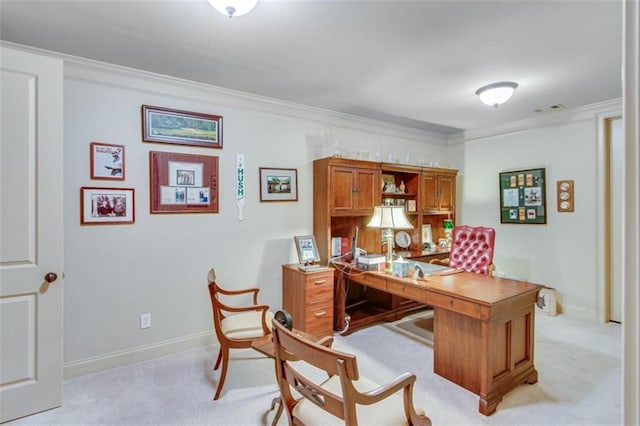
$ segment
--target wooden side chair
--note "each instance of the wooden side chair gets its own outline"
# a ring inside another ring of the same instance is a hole
[[[208,286],[211,300],[214,328],[220,347],[214,370],[217,370],[222,362],[222,368],[219,381],[215,395],[213,399],[217,400],[221,393],[226,376],[229,360],[229,349],[250,348],[253,340],[265,336],[271,332],[270,328],[273,317],[273,313],[269,309],[269,305],[258,305],[258,288],[249,288],[238,290],[227,290],[219,286],[216,281],[215,269],[213,267],[208,274]],[[253,294],[252,298],[253,304],[249,306],[232,306],[222,302],[223,298],[227,301],[235,296],[247,295]]]
[[[454,227],[452,237],[452,246],[448,259],[435,259],[430,262],[470,272],[486,275],[492,275],[495,268],[493,263],[495,236],[495,229],[486,227],[473,227],[464,225]]]
[[[307,339],[294,331],[289,330],[277,321],[273,321],[273,337],[276,361],[276,378],[280,388],[282,401],[289,420],[289,425],[344,425],[348,426],[367,425],[409,425],[430,426],[431,422],[422,410],[416,410],[413,405],[413,386],[416,379],[415,374],[405,373],[383,386],[360,376],[355,355],[340,352]],[[329,375],[328,380],[324,374],[317,374],[323,378],[315,381],[308,373],[310,365]],[[295,398],[293,391],[302,397]],[[300,361],[291,362],[292,358]]]

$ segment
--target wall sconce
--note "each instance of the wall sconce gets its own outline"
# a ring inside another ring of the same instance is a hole
[[[514,93],[515,89],[519,86],[514,82],[497,82],[482,87],[477,90],[476,94],[483,103],[496,108],[510,99]]]
[[[373,215],[366,227],[381,229],[382,231],[382,237],[386,240],[387,248],[386,261],[387,265],[386,272],[391,272],[393,256],[392,252],[394,236],[394,229],[412,229],[413,227],[406,217],[404,207],[402,206],[375,206]]]
[[[208,0],[211,6],[221,13],[230,18],[244,15],[248,13],[255,8],[258,0]]]

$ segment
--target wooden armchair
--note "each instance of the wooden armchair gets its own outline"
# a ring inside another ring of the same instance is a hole
[[[413,405],[413,386],[416,379],[415,374],[405,373],[381,387],[377,384],[360,376],[355,355],[347,354],[313,342],[273,320],[273,337],[276,361],[276,377],[290,425],[344,425],[348,426],[365,425],[411,425],[430,426],[431,422],[422,410],[416,410]],[[317,374],[323,378],[317,381],[304,373],[309,366],[313,366],[329,375],[328,380],[324,374]],[[296,399],[291,391],[295,391],[303,397]],[[303,362],[290,362],[289,359],[296,359]],[[402,397],[397,393],[402,391]]]
[[[253,340],[265,336],[271,332],[270,326],[273,318],[273,314],[267,305],[258,305],[258,288],[250,288],[238,290],[225,290],[216,283],[215,271],[213,267],[208,274],[208,286],[212,305],[213,323],[215,331],[220,347],[214,370],[217,370],[222,362],[222,369],[214,400],[219,398],[225,381],[229,360],[229,350],[233,348],[250,348]],[[221,296],[231,299],[235,296],[252,294],[253,305],[240,307],[227,305],[221,301]]]
[[[486,275],[492,275],[495,268],[493,264],[494,247],[495,239],[495,229],[486,227],[474,227],[464,225],[454,227],[452,237],[452,246],[448,259],[435,259],[430,261],[430,263],[438,264],[470,272]]]

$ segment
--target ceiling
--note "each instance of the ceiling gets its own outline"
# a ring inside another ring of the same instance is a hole
[[[560,104],[570,108],[621,98],[622,2],[618,0],[389,1],[301,0],[261,0],[249,15],[229,19],[214,10],[205,0],[76,0],[68,1],[0,0],[0,38],[8,41],[265,96],[445,134],[467,130],[485,128],[556,112],[552,107],[538,113],[534,110]],[[483,105],[474,92],[485,84],[506,80],[520,83],[513,98],[498,108]]]

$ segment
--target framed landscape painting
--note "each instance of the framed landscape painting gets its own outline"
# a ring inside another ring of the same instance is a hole
[[[222,148],[223,122],[223,116],[192,112],[154,106],[142,105],[142,129],[144,142],[178,144],[214,148]]]

